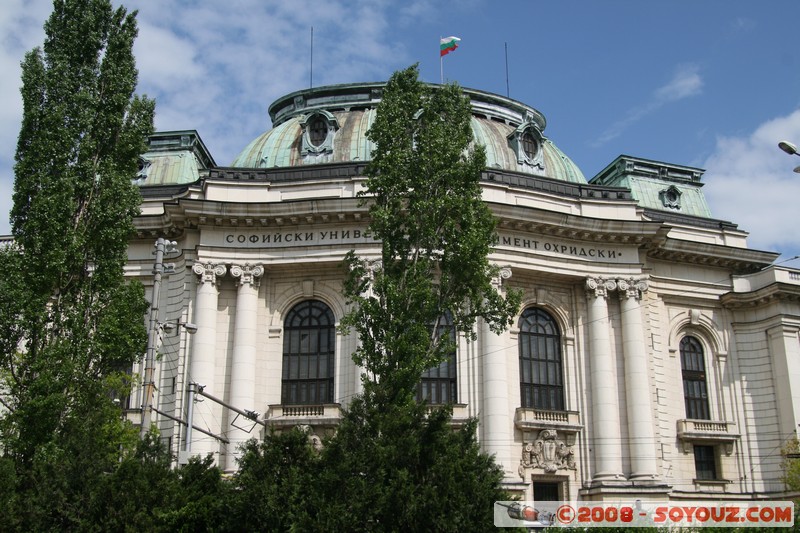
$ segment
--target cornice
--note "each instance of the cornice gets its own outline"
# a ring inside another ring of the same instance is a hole
[[[187,230],[205,227],[240,228],[276,228],[320,224],[368,224],[368,206],[362,204],[361,200],[356,198],[316,199],[269,203],[234,203],[185,198],[180,198],[165,204],[164,214],[149,216],[140,216],[135,219],[137,237],[144,238],[155,236],[178,237]]]
[[[490,203],[493,212],[498,219],[498,228],[541,235],[546,235],[566,239],[596,243],[644,246],[657,246],[665,240],[669,228],[657,222],[634,220],[602,219],[543,210],[529,207]]]
[[[789,284],[780,282],[776,282],[754,291],[743,293],[730,292],[721,296],[721,302],[726,308],[736,309],[760,307],[767,306],[771,304],[779,302],[800,303],[800,285]]]
[[[743,274],[756,272],[771,264],[780,254],[735,247],[667,238],[657,246],[648,248],[646,253],[649,258],[721,268],[731,270],[733,274]]]

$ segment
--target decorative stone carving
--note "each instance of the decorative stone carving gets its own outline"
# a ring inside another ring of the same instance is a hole
[[[239,279],[239,284],[242,285],[249,284],[257,288],[261,279],[258,279],[263,275],[264,269],[262,265],[252,265],[248,263],[244,265],[232,265],[230,271],[232,276]]]
[[[321,439],[315,432],[313,428],[310,425],[305,424],[297,426],[302,432],[306,433],[309,444],[318,452],[322,450],[323,444]]]
[[[512,271],[510,267],[506,266],[505,267],[501,267],[496,276],[492,280],[492,284],[495,288],[499,289],[502,285],[503,281],[512,278]]]
[[[681,200],[682,192],[674,185],[660,191],[659,192],[659,197],[664,207],[680,210],[681,208]],[[662,167],[662,172],[666,173],[667,169]]]
[[[192,270],[199,278],[200,283],[205,283],[216,284],[220,278],[224,276],[226,272],[226,265],[210,263],[198,263],[193,264]]]
[[[649,286],[647,280],[632,278],[622,279],[617,280],[617,287],[620,292],[620,298],[627,298],[640,299],[642,292],[647,290]]]
[[[545,429],[540,431],[536,441],[524,443],[519,475],[525,479],[524,470],[528,468],[541,468],[546,473],[554,473],[560,470],[577,470],[573,446],[558,438],[557,430]]]
[[[608,293],[617,289],[617,285],[614,280],[598,277],[596,278],[587,278],[586,283],[586,288],[589,293],[593,293],[595,297],[607,297]]]

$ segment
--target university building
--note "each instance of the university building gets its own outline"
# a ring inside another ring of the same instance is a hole
[[[528,500],[671,500],[779,498],[783,493],[781,450],[800,424],[800,271],[776,265],[777,253],[748,249],[745,230],[712,215],[702,192],[702,169],[621,155],[591,180],[545,134],[546,118],[535,108],[502,96],[466,89],[473,105],[472,128],[476,142],[486,147],[487,167],[482,175],[483,197],[497,218],[499,239],[490,259],[501,268],[495,287],[523,291],[523,303],[511,329],[497,336],[479,322],[476,342],[460,339],[452,359],[424,374],[418,395],[432,404],[453,403],[454,425],[477,416],[481,447],[503,466],[506,487]],[[154,133],[137,177],[144,201],[129,250],[128,276],[142,280],[153,299],[151,351],[135,372],[153,376],[152,419],[178,459],[211,453],[222,468],[235,471],[239,443],[274,429],[304,425],[315,440],[335,430],[343,409],[361,389],[360,370],[350,358],[359,340],[336,329],[345,312],[342,259],[351,248],[365,258],[379,259],[380,247],[367,233],[368,211],[357,199],[373,146],[364,135],[374,120],[384,83],[365,83],[314,88],[285,95],[268,108],[273,127],[252,141],[229,166],[218,166],[195,131]],[[129,416],[139,421],[145,395],[140,391],[131,398]],[[154,267],[154,245],[159,239],[165,254]]]

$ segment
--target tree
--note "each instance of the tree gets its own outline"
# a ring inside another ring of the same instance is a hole
[[[483,318],[496,333],[508,327],[519,305],[519,294],[500,295],[491,283],[499,268],[490,264],[487,257],[496,241],[495,218],[481,198],[480,176],[486,164],[483,146],[472,146],[470,101],[455,84],[434,89],[420,82],[416,65],[393,75],[385,89],[374,123],[367,136],[377,145],[367,170],[365,197],[371,197],[369,232],[381,242],[381,256],[378,268],[351,252],[346,261],[350,269],[344,291],[354,308],[343,321],[344,327],[355,329],[361,343],[353,358],[365,369],[365,399],[371,402],[404,404],[410,400],[422,373],[444,360],[453,348],[451,337],[437,335],[436,322],[447,312],[451,313],[456,331],[474,341],[476,319]]]
[[[319,500],[318,494],[319,456],[309,443],[307,434],[297,427],[288,432],[267,434],[261,444],[252,439],[244,445],[238,474],[232,479],[232,488],[225,529],[233,531],[302,531],[325,530],[319,527],[317,504]]]
[[[71,528],[86,508],[88,495],[101,473],[114,468],[122,451],[135,442],[111,393],[126,389],[126,380],[118,370],[129,367],[144,350],[146,334],[143,318],[147,308],[142,285],[126,282],[123,274],[127,245],[140,201],[139,191],[132,183],[147,136],[153,129],[154,102],[134,95],[137,77],[132,48],[137,32],[135,13],[113,8],[109,0],[55,0],[53,12],[45,25],[46,37],[43,48],[28,52],[22,64],[23,118],[16,152],[15,179],[11,217],[15,245],[0,252],[0,266],[5,270],[0,282],[0,396],[3,406],[0,422],[0,437],[6,459],[13,461],[16,474],[18,511],[31,529]]]
[[[448,312],[458,333],[474,341],[476,320],[484,319],[495,332],[507,328],[519,306],[519,293],[499,294],[491,280],[499,271],[487,258],[496,240],[494,216],[481,198],[480,176],[485,166],[484,149],[472,143],[470,102],[456,85],[433,87],[420,83],[416,65],[393,75],[386,86],[369,137],[376,145],[368,169],[365,196],[371,202],[369,231],[381,244],[381,259],[374,263],[350,253],[345,261],[349,269],[344,291],[353,308],[341,323],[358,334],[360,344],[353,359],[365,369],[363,397],[353,401],[336,433],[323,450],[321,468],[326,506],[320,505],[328,527],[388,530],[483,530],[492,524],[492,502],[504,498],[499,483],[503,476],[491,458],[481,453],[475,439],[475,422],[454,432],[449,409],[430,410],[416,401],[415,389],[424,371],[441,363],[455,347],[450,335],[439,335],[438,321]]]

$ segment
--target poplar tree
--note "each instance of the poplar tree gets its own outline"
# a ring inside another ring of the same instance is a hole
[[[132,48],[137,33],[136,14],[112,6],[110,0],[56,0],[45,28],[45,44],[27,53],[22,64],[23,119],[17,145],[11,222],[15,244],[0,253],[0,364],[0,437],[4,464],[13,464],[16,508],[24,529],[76,528],[91,488],[100,475],[118,462],[121,449],[135,442],[122,419],[119,404],[113,400],[126,390],[123,372],[145,350],[146,334],[143,317],[147,307],[141,285],[126,282],[123,272],[128,241],[141,198],[132,182],[148,135],[153,131],[154,101],[133,95],[138,79]]]
[[[491,282],[500,269],[487,259],[497,238],[495,218],[481,196],[480,178],[485,166],[485,149],[473,143],[470,101],[456,84],[434,87],[420,82],[416,65],[394,74],[386,85],[368,138],[376,145],[368,169],[364,200],[370,202],[369,232],[380,242],[380,258],[359,257],[351,252],[345,260],[349,271],[344,292],[353,308],[342,321],[342,327],[356,332],[360,341],[353,360],[363,368],[363,395],[353,400],[336,433],[323,450],[319,482],[330,489],[321,503],[319,518],[326,527],[366,530],[407,531],[484,530],[492,525],[493,501],[503,498],[500,470],[491,458],[481,452],[475,438],[476,421],[454,431],[449,408],[431,410],[414,396],[424,371],[438,365],[455,349],[456,336],[476,341],[476,323],[480,318],[498,333],[509,326],[519,306],[520,295],[514,291],[502,296]],[[439,322],[445,314],[451,315],[456,335],[442,335]]]

